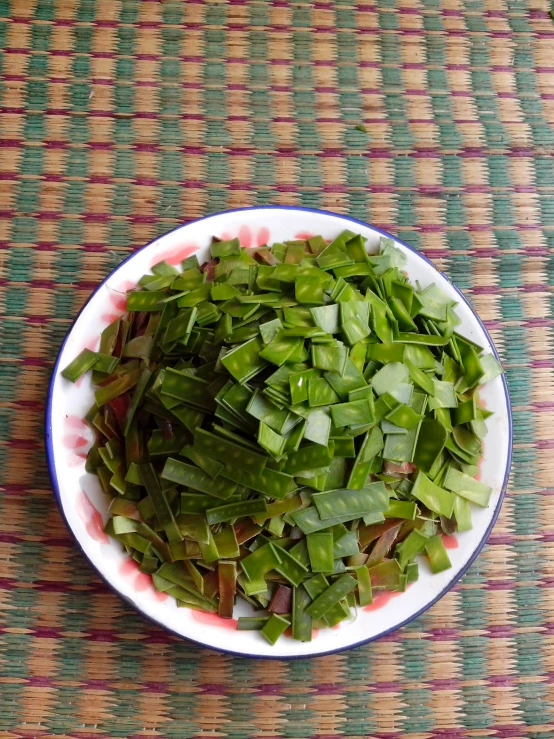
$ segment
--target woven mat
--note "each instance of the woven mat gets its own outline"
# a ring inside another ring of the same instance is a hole
[[[548,0],[113,0],[0,0],[0,268],[0,738],[37,737],[298,738],[359,737],[429,739],[554,737],[554,595],[553,418],[552,296],[554,253],[554,23],[548,16]],[[423,617],[387,638],[345,654],[295,663],[255,662],[217,654],[177,640],[141,619],[102,585],[75,548],[55,506],[44,462],[42,421],[46,385],[55,355],[72,317],[97,283],[129,252],[181,222],[227,208],[267,203],[322,207],[375,223],[419,248],[451,276],[474,302],[506,363],[515,415],[515,462],[508,497],[488,545],[461,584]]]

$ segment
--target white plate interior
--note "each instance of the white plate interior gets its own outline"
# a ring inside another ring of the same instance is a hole
[[[405,592],[368,612],[359,610],[355,619],[332,630],[320,631],[311,643],[301,643],[284,637],[272,648],[257,632],[236,632],[220,619],[177,607],[173,599],[159,601],[146,576],[138,573],[117,543],[101,535],[101,523],[107,519],[107,503],[95,476],[85,473],[84,456],[92,438],[91,432],[79,421],[94,401],[89,377],[74,385],[61,378],[60,372],[85,346],[96,349],[100,331],[124,310],[124,292],[132,286],[158,261],[165,258],[175,263],[195,249],[200,261],[206,261],[212,236],[229,238],[239,235],[243,245],[253,246],[297,238],[302,234],[320,234],[330,240],[348,227],[368,240],[368,251],[377,251],[381,233],[369,226],[330,213],[282,208],[258,208],[218,214],[181,227],[161,237],[136,253],[113,272],[93,295],[77,319],[61,350],[50,389],[47,419],[49,462],[55,491],[67,522],[86,556],[105,580],[139,610],[165,628],[210,647],[244,655],[274,657],[301,657],[337,651],[377,637],[397,627],[421,612],[442,595],[463,573],[482,545],[496,517],[507,476],[511,453],[511,417],[505,381],[500,377],[488,383],[481,391],[482,402],[495,414],[487,422],[489,432],[485,440],[480,479],[494,489],[488,509],[473,508],[473,531],[457,535],[459,546],[449,551],[453,569],[432,576],[424,563],[420,563],[420,579]],[[413,283],[417,279],[424,288],[434,282],[448,295],[459,302],[456,310],[461,320],[460,333],[492,352],[492,345],[484,329],[468,305],[447,279],[419,254],[397,241],[397,245],[407,256],[406,269]],[[236,615],[246,615],[250,609],[241,603],[236,607]]]

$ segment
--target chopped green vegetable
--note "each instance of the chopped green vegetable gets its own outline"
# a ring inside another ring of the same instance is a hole
[[[424,504],[433,513],[443,516],[448,519],[452,516],[454,503],[454,495],[433,483],[424,473],[420,471],[417,476],[411,491],[411,495]]]
[[[299,586],[293,590],[292,634],[293,638],[300,641],[307,642],[311,641],[312,637],[312,620],[311,615],[307,614],[306,609],[311,603],[311,599],[303,587]]]
[[[429,558],[429,562],[432,572],[436,574],[445,571],[451,567],[451,563],[443,543],[442,536],[436,535],[427,540],[425,547],[425,551]]]
[[[357,400],[351,402],[334,405],[330,409],[333,422],[336,427],[347,426],[353,426],[373,423],[374,419],[373,402],[369,399]]]
[[[237,574],[235,562],[220,560],[218,564],[219,616],[223,618],[232,618],[236,589],[236,580]]]
[[[429,539],[420,530],[414,529],[396,548],[396,553],[399,565],[402,570],[404,570],[408,564],[414,560],[414,557],[424,551]]]
[[[292,584],[292,585],[297,586],[308,576],[308,568],[288,551],[281,547],[278,555],[279,563],[275,565],[274,569]]]
[[[279,638],[290,626],[290,621],[280,615],[273,613],[261,630],[261,635],[273,646]]]
[[[95,366],[98,360],[98,355],[94,352],[88,349],[83,349],[82,351],[61,373],[64,378],[72,382],[76,382],[78,379]]]
[[[332,573],[334,565],[333,536],[330,532],[328,533],[315,533],[309,534],[306,538],[311,568],[312,572]]]
[[[480,406],[477,388],[503,372],[496,359],[456,332],[455,304],[435,286],[412,286],[404,273],[406,259],[390,238],[382,237],[379,254],[367,255],[364,237],[345,230],[329,243],[319,236],[244,251],[237,240],[212,240],[210,270],[202,269],[195,258],[185,260],[180,269],[160,261],[127,296],[127,313],[102,331],[98,353],[85,348],[60,374],[74,383],[90,370],[96,402],[85,417],[97,436],[87,456],[86,472],[97,476],[110,504],[106,532],[122,545],[158,590],[175,598],[179,605],[231,618],[238,597],[263,613],[238,619],[237,629],[258,631],[272,645],[290,627],[293,640],[311,641],[313,627],[334,626],[349,616],[352,606],[371,605],[375,591],[402,591],[418,578],[418,558],[425,554],[434,573],[451,567],[441,535],[470,530],[472,506],[488,506],[493,490],[475,479],[490,412]]]
[[[206,519],[209,525],[220,523],[224,521],[234,520],[241,517],[248,516],[252,516],[265,513],[268,510],[264,499],[257,499],[255,500],[249,500],[232,503],[206,510]]]
[[[483,507],[487,507],[493,490],[488,486],[478,481],[466,474],[450,466],[443,481],[443,487],[476,504]]]
[[[343,599],[328,609],[322,619],[330,628],[340,622],[350,615],[350,610]],[[302,583],[312,601],[317,598],[329,588],[329,581],[323,574],[318,574]]]
[[[237,624],[237,630],[250,630],[261,631],[265,625],[266,625],[270,618],[269,616],[263,616],[259,617],[239,617]],[[310,637],[311,635],[311,624],[310,626]]]
[[[358,599],[360,606],[370,605],[373,601],[371,581],[368,568],[364,566],[355,568],[355,572],[357,580],[358,590]]]
[[[161,476],[164,480],[188,487],[200,492],[222,499],[226,499],[232,496],[236,489],[237,485],[227,479],[219,477],[215,480],[200,469],[192,465],[187,464],[171,458],[168,458],[162,471]]]
[[[374,510],[385,510],[388,506],[389,494],[383,482],[377,482],[367,485],[364,489],[354,490],[346,489],[315,493],[311,496],[322,520],[331,518],[351,516],[352,519],[361,517]]]
[[[345,574],[335,581],[325,590],[321,593],[305,611],[314,619],[318,619],[324,616],[329,610],[333,606],[341,601],[357,585],[357,581],[349,575]]]

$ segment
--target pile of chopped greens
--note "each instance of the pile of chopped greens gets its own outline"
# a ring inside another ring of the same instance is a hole
[[[370,605],[376,591],[403,591],[418,578],[419,554],[435,574],[451,567],[442,536],[471,529],[471,505],[487,507],[492,489],[476,479],[488,413],[479,403],[477,388],[502,372],[493,356],[456,332],[455,303],[434,284],[424,289],[411,285],[403,271],[405,256],[383,237],[378,255],[367,255],[364,238],[346,230],[329,244],[320,236],[251,250],[241,249],[238,240],[212,240],[210,262],[200,266],[194,256],[185,260],[179,270],[161,261],[127,297],[127,313],[103,330],[98,353],[85,349],[61,374],[72,382],[91,369],[96,401],[85,418],[97,438],[88,454],[86,470],[97,475],[110,504],[106,533],[118,540],[160,591],[175,597],[179,605],[231,618],[237,596],[260,613],[238,620],[238,629],[257,629],[272,645],[290,626],[292,638],[309,642],[313,628],[333,626],[350,616],[352,607]]]

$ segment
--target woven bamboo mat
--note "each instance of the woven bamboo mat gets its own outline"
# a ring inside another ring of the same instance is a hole
[[[143,738],[359,737],[429,739],[554,737],[554,436],[552,355],[554,235],[554,26],[544,0],[107,0],[0,0],[0,344],[0,737]],[[451,276],[474,302],[505,361],[515,414],[515,462],[508,497],[488,545],[461,584],[423,617],[394,635],[346,654],[289,664],[250,661],[219,655],[177,640],[144,621],[104,587],[75,549],[55,507],[42,453],[42,420],[46,385],[55,355],[72,317],[97,283],[129,252],[181,222],[226,208],[267,203],[322,207],[376,223],[419,248]]]

